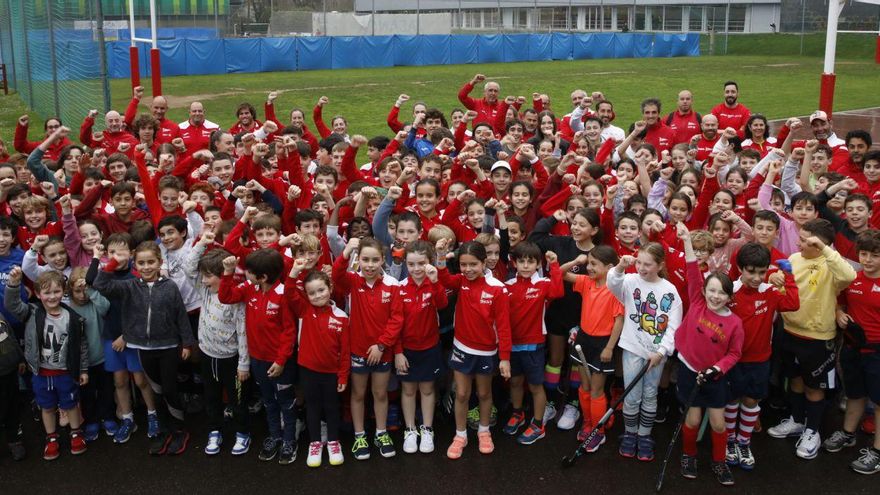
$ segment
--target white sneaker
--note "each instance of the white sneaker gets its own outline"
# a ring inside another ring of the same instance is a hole
[[[580,412],[577,406],[568,402],[564,407],[562,415],[557,423],[557,427],[561,430],[570,430],[574,428],[577,421],[580,417]]]
[[[557,414],[557,410],[553,402],[548,402],[545,408],[543,419],[543,424],[547,424],[555,418]]]
[[[307,459],[306,463],[308,467],[316,468],[321,466],[322,460],[323,445],[322,442],[316,441],[309,443],[309,447]]]
[[[805,431],[805,425],[794,421],[793,417],[783,419],[779,425],[772,427],[767,430],[768,435],[774,438],[783,438],[799,436]]]
[[[418,443],[418,439],[419,435],[417,430],[413,428],[411,429],[407,428],[405,431],[404,436],[403,449],[405,453],[415,453],[419,450]]]
[[[332,441],[327,443],[327,447],[329,460],[331,466],[338,466],[344,463],[344,458],[341,445],[339,441]]]
[[[422,453],[432,453],[435,447],[434,444],[434,434],[433,429],[427,427],[423,425],[420,428],[420,438],[419,451]]]
[[[796,455],[804,459],[813,459],[817,456],[821,443],[821,439],[819,433],[811,429],[805,429],[799,439],[796,445],[797,446]]]
[[[222,434],[218,431],[210,431],[207,444],[204,450],[205,454],[210,455],[217,455],[220,451],[220,447],[222,443]]]
[[[327,443],[327,424],[325,421],[321,421],[321,428],[320,430],[321,442],[325,444]]]

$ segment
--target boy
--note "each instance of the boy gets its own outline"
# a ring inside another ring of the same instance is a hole
[[[777,312],[796,311],[800,308],[798,288],[794,278],[790,272],[778,271],[768,278],[767,274],[772,260],[771,252],[764,244],[753,242],[743,245],[736,257],[737,272],[742,273],[734,283],[734,295],[729,307],[743,321],[744,339],[741,358],[729,372],[727,378],[733,400],[729,402],[724,410],[728,433],[726,462],[730,465],[738,465],[746,471],[754,468],[755,460],[750,448],[751,435],[760,413],[759,401],[767,397],[771,366],[770,362],[774,321]],[[763,209],[759,214],[775,214]],[[756,217],[756,222],[773,223],[765,219],[759,221]]]
[[[771,210],[761,210],[755,213],[753,221],[753,234],[755,243],[759,244],[769,250],[770,256],[770,266],[771,270],[766,273],[769,274],[777,269],[775,262],[782,259],[787,259],[787,256],[780,252],[775,246],[778,236],[780,224],[780,218],[778,214]],[[729,275],[730,279],[734,281],[739,279],[741,273],[737,263],[733,263]],[[738,252],[734,254],[732,259],[736,260],[738,256]]]
[[[0,314],[14,329],[21,323],[11,313],[6,310],[3,301],[9,273],[17,266],[21,266],[25,253],[17,245],[18,243],[15,235],[19,226],[10,216],[0,216]],[[27,294],[22,286],[17,297],[23,301],[27,301]]]
[[[20,418],[20,405],[18,376],[27,371],[24,356],[17,339],[11,327],[4,319],[0,318],[0,422],[5,433],[5,438],[14,461],[20,461],[24,459],[26,453],[22,439],[19,433],[21,427]]]
[[[782,338],[782,356],[783,368],[790,381],[791,416],[767,431],[773,438],[799,437],[796,454],[801,458],[812,459],[817,456],[821,441],[818,430],[824,410],[825,390],[835,387],[835,341],[837,333],[834,310],[839,292],[849,285],[856,277],[854,269],[831,246],[835,233],[831,223],[823,219],[814,219],[803,224],[799,230],[799,251],[789,257],[801,300],[800,310],[783,314],[785,332]]]
[[[880,300],[876,295],[880,288],[880,230],[870,230],[860,234],[856,242],[861,270],[854,281],[841,294],[836,314],[838,325],[844,328],[847,337],[839,359],[847,397],[846,412],[841,430],[835,431],[822,445],[829,452],[836,452],[856,445],[855,432],[866,406],[866,397],[876,404],[880,404]],[[872,474],[880,472],[880,433],[875,431],[872,445],[862,450],[862,455],[850,464],[852,469],[861,474]],[[874,407],[875,420],[880,418],[880,408]]]
[[[265,406],[270,435],[264,441],[258,459],[269,462],[277,456],[281,465],[291,464],[296,458],[294,395],[295,363],[291,358],[296,340],[296,323],[288,307],[281,278],[284,268],[284,258],[274,249],[260,249],[249,254],[245,260],[247,283],[235,284],[233,276],[238,259],[231,255],[222,261],[224,269],[218,291],[219,302],[225,304],[245,303],[245,324],[251,371]]]
[[[87,449],[84,433],[81,429],[81,417],[77,406],[79,399],[79,387],[88,384],[88,347],[85,335],[85,320],[61,301],[64,291],[64,276],[57,272],[46,272],[37,278],[34,287],[39,303],[26,304],[17,298],[23,274],[20,268],[14,268],[9,275],[4,302],[7,310],[19,320],[25,322],[25,358],[30,369],[34,375],[32,384],[36,402],[41,409],[42,420],[47,437],[43,453],[44,460],[50,461],[58,458],[60,454],[59,437],[57,430],[56,413],[59,408],[67,413],[71,430],[70,437],[70,451],[74,456],[84,453]]]
[[[859,234],[866,231],[870,228],[869,222],[872,215],[872,200],[864,194],[852,192],[860,186],[853,178],[847,178],[828,187],[817,195],[819,213],[821,217],[831,222],[836,232],[834,244],[838,252],[851,263],[857,263],[859,256],[855,243]],[[845,196],[844,203],[844,209],[845,219],[828,207],[828,202],[839,193]]]
[[[107,213],[103,210],[95,212],[94,207],[110,181],[103,181],[100,185],[91,190],[77,207],[74,213],[77,218],[93,218],[102,226],[101,231],[107,234],[128,232],[133,223],[139,220],[149,220],[151,216],[145,211],[135,207],[135,198],[136,192],[134,184],[130,182],[120,182],[113,184],[110,190],[111,203],[114,213]]]

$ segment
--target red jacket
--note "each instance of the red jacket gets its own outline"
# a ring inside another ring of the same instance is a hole
[[[410,276],[399,284],[399,295],[404,318],[394,319],[399,325],[387,328],[388,335],[385,341],[395,341],[395,354],[402,353],[404,349],[415,351],[421,351],[433,348],[439,343],[439,325],[438,310],[444,309],[448,303],[446,289],[439,283],[433,283],[426,279],[418,286]]]
[[[455,310],[455,343],[466,352],[471,349],[481,352],[492,353],[497,351],[501,360],[509,360],[512,346],[511,337],[510,310],[508,293],[504,284],[493,278],[480,277],[472,281],[461,275],[451,275],[446,268],[440,268],[439,273],[439,280],[446,288],[459,292]]]
[[[236,122],[234,125],[229,128],[228,132],[234,136],[240,133],[254,132],[259,129],[262,125],[262,123],[254,117],[251,129],[246,129],[242,126],[240,122]]]
[[[716,134],[715,138],[710,140],[701,135],[699,140],[697,143],[697,153],[695,157],[697,161],[704,161],[708,159],[713,152],[714,147],[716,143],[720,138],[720,134]]]
[[[162,144],[169,143],[180,135],[180,130],[178,124],[163,117],[159,122],[159,129],[158,133],[154,138],[155,143]],[[127,107],[124,116],[124,122],[127,127],[131,129],[134,120],[136,116],[139,100],[133,98]]]
[[[94,125],[94,118],[86,117],[81,125],[80,134],[80,141],[85,145],[94,148],[102,148],[106,150],[108,155],[116,152],[120,143],[126,143],[130,144],[132,148],[139,143],[138,139],[128,131],[111,132],[107,130],[102,131],[103,140],[99,141],[94,141],[92,137],[92,129]]]
[[[651,144],[656,150],[658,157],[664,150],[669,151],[674,144],[675,132],[660,121],[658,121],[655,125],[647,127],[644,142]]]
[[[296,279],[288,278],[285,287],[285,293],[290,295],[289,303],[292,313],[300,318],[300,327],[298,343],[299,347],[297,361],[299,365],[315,372],[337,374],[337,384],[347,384],[351,361],[349,336],[350,330],[349,319],[346,313],[331,303],[327,306],[317,307],[308,302],[296,287]]]
[[[15,150],[21,153],[29,154],[41,144],[41,142],[32,142],[27,140],[28,127],[22,126],[17,123],[14,136],[13,145]],[[57,161],[63,148],[73,143],[66,137],[51,145],[45,153],[43,159]]]
[[[188,121],[179,124],[179,128],[180,132],[179,136],[183,139],[186,151],[183,155],[178,157],[180,159],[190,156],[197,151],[210,148],[210,137],[213,132],[219,129],[218,125],[212,122],[205,120],[203,123],[197,126]]]
[[[674,131],[673,145],[683,143],[688,143],[693,136],[701,133],[701,127],[700,122],[701,118],[700,114],[691,110],[683,115],[677,110],[668,115],[665,121],[666,125]]]
[[[542,276],[536,272],[532,277],[528,279],[518,276],[506,282],[510,298],[510,317],[512,345],[533,344],[541,344],[545,343],[546,328],[544,317],[545,310],[549,301],[560,298],[564,295],[564,288],[559,264],[555,262],[549,265],[549,278]]]
[[[751,115],[750,110],[742,104],[738,103],[732,108],[727,107],[725,103],[720,103],[713,108],[711,112],[718,120],[718,127],[721,132],[728,127],[736,129],[741,138],[746,124]]]
[[[474,89],[474,85],[469,82],[462,86],[458,94],[459,101],[469,110],[473,110],[477,112],[477,117],[474,119],[473,124],[486,123],[491,126],[495,121],[497,112],[501,110],[502,101],[497,99],[495,103],[490,103],[484,98],[478,100],[470,97],[469,93]]]
[[[230,304],[245,302],[245,323],[249,355],[253,358],[283,366],[291,356],[296,342],[296,320],[290,309],[289,303],[285,294],[285,286],[279,280],[265,293],[258,286],[247,282],[236,285],[233,274],[223,274],[218,293],[218,298],[221,303]]]
[[[742,349],[741,362],[763,362],[769,360],[771,355],[771,344],[774,320],[777,312],[790,311],[797,311],[800,306],[798,288],[794,278],[791,274],[785,274],[785,291],[780,291],[774,286],[763,282],[757,290],[745,285],[739,280],[734,281],[734,297],[729,306],[732,311],[741,318],[745,334]]]
[[[880,284],[877,279],[873,279],[866,276],[863,271],[859,271],[855,280],[845,289],[841,293],[838,299],[840,304],[844,306],[845,312],[849,314],[854,321],[862,327],[865,333],[866,339],[869,344],[880,344],[880,296]]]

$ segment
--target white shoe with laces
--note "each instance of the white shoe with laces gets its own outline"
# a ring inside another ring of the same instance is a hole
[[[557,412],[556,405],[552,402],[548,402],[545,408],[545,411],[543,417],[543,424],[549,424],[549,422],[556,418]]]
[[[341,445],[339,441],[332,441],[327,443],[327,447],[330,465],[333,466],[338,466],[344,463],[344,458]]]
[[[404,437],[403,448],[404,452],[410,454],[415,453],[419,450],[418,443],[419,435],[417,430],[414,428],[407,428],[404,433]]]
[[[420,429],[419,437],[420,435],[419,451],[422,453],[431,453],[435,450],[434,441],[434,434],[433,429],[422,425]]]
[[[323,444],[319,441],[309,442],[309,447],[307,459],[307,466],[314,468],[320,467],[322,462]]]
[[[797,422],[791,417],[782,420],[781,423],[776,426],[772,427],[767,430],[768,435],[774,438],[783,438],[801,436],[805,429],[805,425]]]
[[[222,434],[218,431],[211,431],[209,435],[207,444],[204,450],[205,454],[210,455],[215,455],[220,452],[220,448],[222,444]]]
[[[817,456],[821,443],[821,439],[819,433],[811,429],[805,429],[796,445],[797,446],[796,455],[804,459],[813,459]]]
[[[574,428],[577,421],[580,417],[580,412],[577,406],[568,402],[564,407],[562,415],[557,423],[557,427],[561,430],[570,430]]]

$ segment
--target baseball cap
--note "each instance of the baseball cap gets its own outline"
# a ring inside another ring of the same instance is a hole
[[[821,120],[826,122],[830,121],[829,120],[827,113],[821,110],[816,111],[810,115],[809,122],[811,122],[815,120]]]
[[[502,160],[498,160],[500,161],[497,161],[492,165],[490,170],[490,174],[496,170],[500,168],[506,168],[509,172],[513,172],[512,171],[511,167],[508,162]]]

